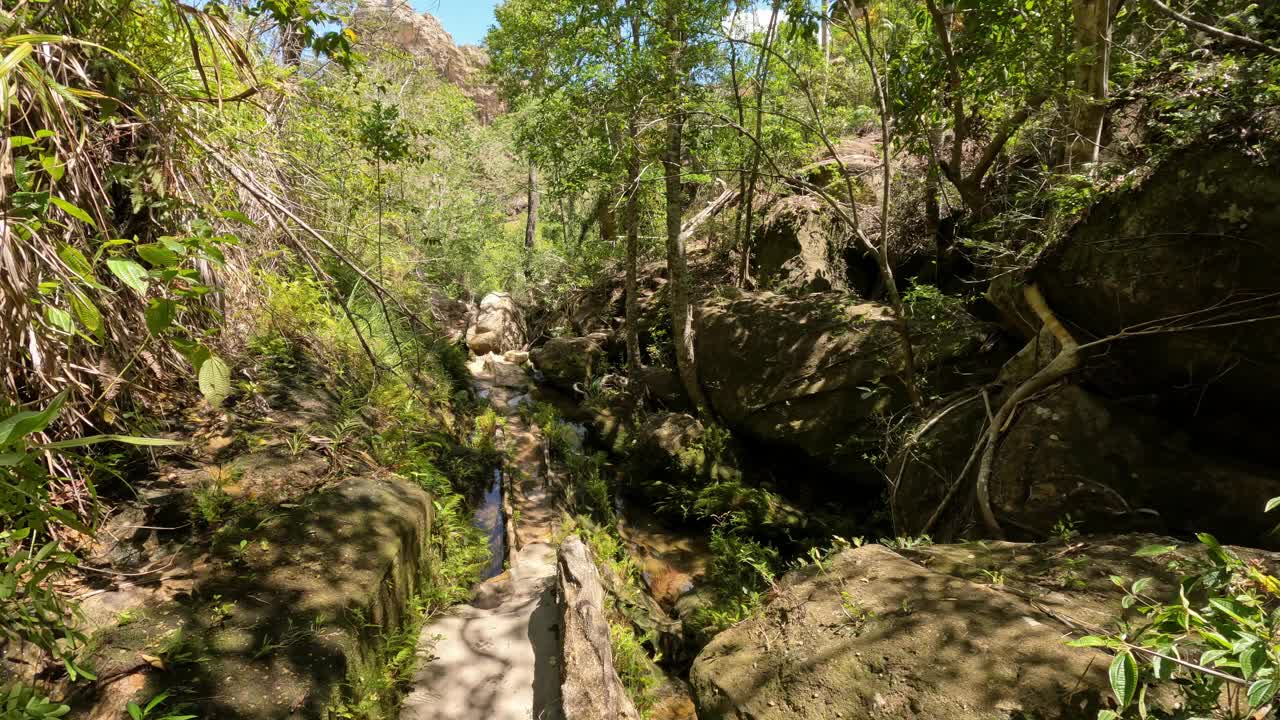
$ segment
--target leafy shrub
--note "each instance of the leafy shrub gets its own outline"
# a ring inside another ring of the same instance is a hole
[[[1153,580],[1148,577],[1133,581],[1113,576],[1112,581],[1124,591],[1121,608],[1138,613],[1138,621],[1122,620],[1116,633],[1084,636],[1070,642],[1072,646],[1106,648],[1116,652],[1108,673],[1118,709],[1100,711],[1099,720],[1114,720],[1121,717],[1212,717],[1245,718],[1272,703],[1280,687],[1280,579],[1270,575],[1259,561],[1244,559],[1218,542],[1211,534],[1198,534],[1204,557],[1187,560],[1176,557],[1173,546],[1153,545],[1138,550],[1137,557],[1170,557],[1168,569],[1181,575],[1175,602],[1157,599],[1151,592]],[[1163,686],[1176,689],[1181,698],[1178,707],[1160,707],[1148,689]]]

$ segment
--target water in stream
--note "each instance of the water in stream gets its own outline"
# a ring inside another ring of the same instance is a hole
[[[491,557],[489,564],[484,570],[481,576],[481,581],[491,578],[503,572],[506,554],[506,531],[504,514],[502,508],[502,494],[503,474],[500,468],[494,468],[493,478],[473,516],[473,524],[483,530],[487,536]]]

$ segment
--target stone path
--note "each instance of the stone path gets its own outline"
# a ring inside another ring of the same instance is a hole
[[[519,416],[519,408],[528,401],[531,380],[523,367],[490,353],[469,363],[478,393],[488,398],[505,421],[497,443],[511,458],[506,472],[509,506],[515,517],[509,519],[515,537],[510,569],[481,585],[474,600],[422,628],[418,646],[421,666],[402,707],[400,720],[560,720],[558,612],[555,599],[556,551],[548,542],[555,533],[560,519],[546,487],[541,432]]]

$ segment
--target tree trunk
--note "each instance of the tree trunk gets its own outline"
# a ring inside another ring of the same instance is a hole
[[[1073,0],[1073,32],[1074,46],[1080,57],[1074,68],[1075,87],[1071,102],[1071,139],[1068,148],[1068,167],[1076,172],[1084,165],[1097,162],[1102,142],[1102,133],[1109,90],[1109,69],[1113,8],[1118,9],[1119,0]]]
[[[539,195],[536,183],[536,173],[534,164],[530,162],[528,169],[527,202],[528,202],[524,244],[525,253],[524,262],[524,273],[527,280],[530,276],[533,252],[537,232]]]
[[[698,380],[694,346],[694,331],[686,253],[682,228],[683,204],[682,165],[683,119],[683,87],[684,78],[682,53],[684,40],[679,23],[680,13],[679,0],[672,0],[666,20],[668,36],[667,68],[669,87],[669,117],[667,121],[667,144],[665,156],[666,245],[669,280],[667,288],[678,372],[689,399],[700,413],[706,411],[707,405]]]
[[[638,137],[638,123],[634,110],[629,120],[628,135],[630,143],[627,172],[627,180],[625,260],[625,332],[628,374],[634,378],[642,365],[638,330],[639,307],[637,273],[639,233],[639,214],[641,158]]]

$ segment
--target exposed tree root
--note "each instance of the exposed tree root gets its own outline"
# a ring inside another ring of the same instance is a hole
[[[989,423],[985,437],[978,442],[985,443],[975,486],[975,494],[978,508],[987,531],[993,536],[999,538],[1003,537],[1003,532],[991,508],[989,485],[1001,433],[1005,430],[1022,402],[1060,380],[1078,368],[1080,364],[1080,346],[1049,308],[1036,284],[1029,284],[1024,289],[1024,297],[1032,309],[1061,345],[1060,351],[1046,366],[1015,388]]]

